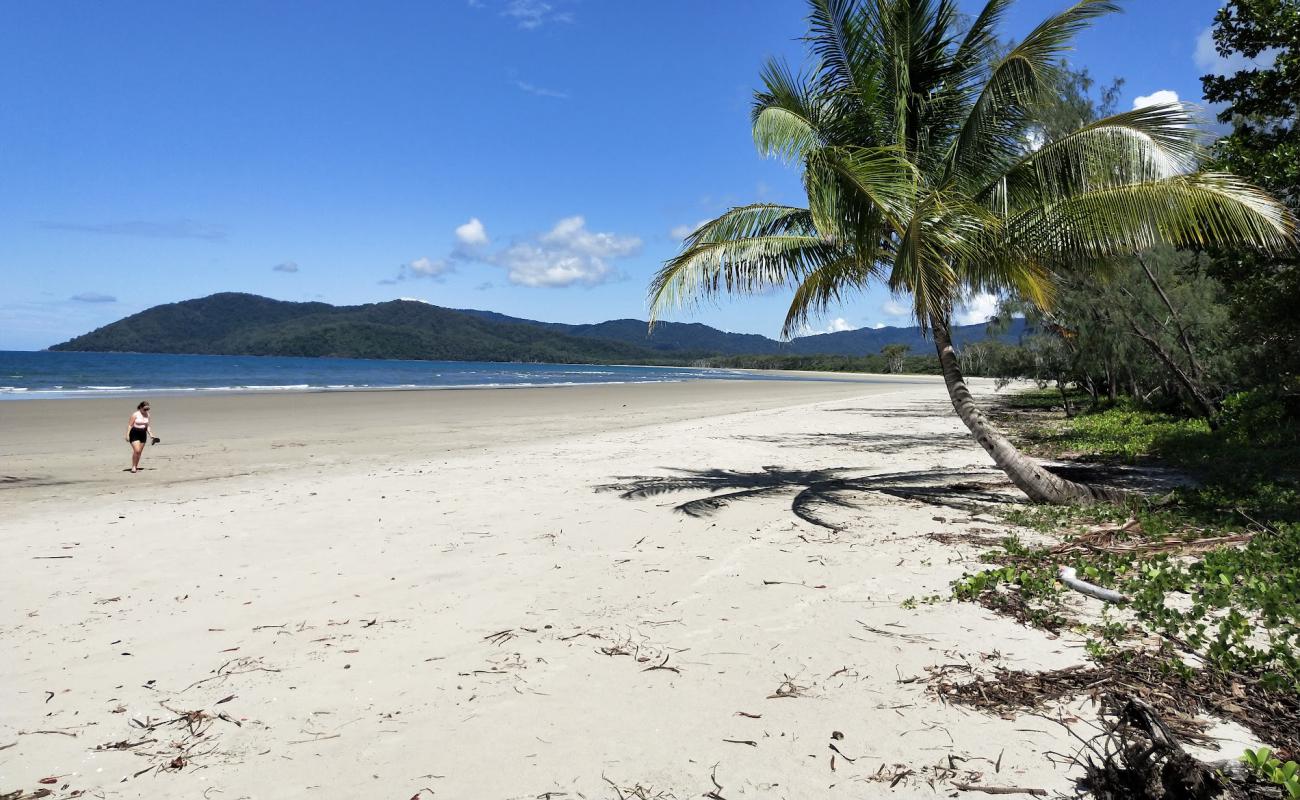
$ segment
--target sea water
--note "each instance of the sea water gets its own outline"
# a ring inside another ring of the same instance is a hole
[[[777,377],[731,370],[671,367],[365,359],[110,353],[0,351],[0,400],[130,395],[135,394],[304,391],[535,386],[611,383],[652,383],[706,379],[755,380]]]

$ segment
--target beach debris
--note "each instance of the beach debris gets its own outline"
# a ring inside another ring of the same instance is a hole
[[[786,674],[782,682],[773,693],[767,696],[767,699],[790,698],[803,696],[802,692],[806,691],[809,687],[796,684],[792,677]]]
[[[764,579],[761,584],[765,586],[776,585],[788,585],[799,586],[804,588],[821,589],[827,588],[827,586],[823,584],[817,585],[809,585],[805,583],[799,582],[775,580],[770,580]]]
[[[1143,537],[1143,530],[1138,520],[1130,519],[1124,525],[1099,527],[1079,534],[1051,548],[1049,552],[1058,555],[1066,555],[1090,553],[1098,554],[1145,555],[1167,554],[1194,555],[1230,545],[1246,544],[1255,536],[1256,531],[1252,530],[1232,534],[1194,538],[1167,537],[1157,540]]]
[[[1101,587],[1078,578],[1076,568],[1063,566],[1058,569],[1058,578],[1063,584],[1077,592],[1106,602],[1119,604],[1129,602],[1129,598],[1119,592]]]
[[[709,800],[727,800],[721,794],[723,787],[716,778],[717,764],[714,764],[710,774],[710,780],[714,788],[701,795]]]
[[[662,661],[658,664],[646,667],[642,671],[647,671],[662,670],[671,671],[678,674],[681,674],[681,670],[674,666],[668,666],[667,663],[671,654],[665,653],[664,654]]]
[[[1083,745],[1074,762],[1085,770],[1078,782],[1079,789],[1100,800],[1198,800],[1217,797],[1252,798],[1276,798],[1282,796],[1277,786],[1262,782],[1238,759],[1204,762],[1187,753],[1153,706],[1138,698],[1123,693],[1105,697],[1102,716],[1102,732],[1089,740],[1072,733]]]
[[[261,657],[236,657],[225,662],[215,670],[213,675],[198,680],[185,687],[186,691],[209,681],[226,679],[232,676],[258,672],[278,673],[282,670],[263,666]]]
[[[618,800],[669,800],[673,796],[661,791],[656,791],[639,783],[639,782],[630,787],[621,787],[602,773],[601,778],[612,787]]]
[[[1036,796],[1047,796],[1048,792],[1044,789],[1015,787],[995,787],[974,785],[962,783],[952,783],[953,787],[961,791],[976,792],[998,795],[1025,794]]]
[[[484,640],[490,642],[495,645],[500,646],[511,639],[516,638],[516,634],[513,633],[513,629],[506,629],[488,635],[483,637]]]
[[[1021,713],[1035,712],[1056,701],[1085,696],[1099,707],[1107,693],[1120,692],[1149,704],[1161,717],[1165,726],[1182,739],[1212,749],[1219,743],[1205,735],[1205,724],[1197,717],[1209,715],[1238,723],[1288,757],[1300,754],[1300,730],[1294,723],[1300,716],[1300,694],[1274,689],[1258,677],[1200,669],[1169,669],[1172,653],[1139,651],[1121,658],[1053,670],[1033,672],[996,668],[993,674],[958,683],[950,678],[955,674],[971,674],[970,666],[953,664],[929,668],[929,689],[947,702],[958,703],[1009,718]]]
[[[756,741],[752,740],[745,740],[729,739],[723,738],[722,742],[729,743],[747,745],[753,747],[757,747],[758,745]]]

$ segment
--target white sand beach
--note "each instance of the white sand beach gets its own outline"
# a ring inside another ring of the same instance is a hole
[[[868,382],[717,382],[534,389],[152,398],[161,445],[146,449],[142,474],[128,475],[129,451],[122,439],[131,400],[30,401],[0,405],[0,562],[8,567],[0,607],[0,791],[54,789],[56,797],[193,798],[801,798],[949,796],[954,782],[1067,790],[1068,774],[1044,753],[1070,749],[1062,728],[1039,717],[1004,719],[943,703],[926,689],[926,668],[946,664],[1050,669],[1082,661],[1082,642],[1027,629],[975,605],[926,601],[975,564],[976,547],[939,544],[930,532],[1000,533],[994,519],[871,491],[840,494],[845,504],[816,507],[836,531],[792,514],[792,497],[812,483],[874,475],[962,469],[982,481],[1000,480],[952,413],[939,379],[874,377]],[[750,493],[691,516],[673,506],[711,495],[710,487]],[[658,493],[642,478],[693,479],[685,491]],[[648,490],[627,498],[607,485]]]

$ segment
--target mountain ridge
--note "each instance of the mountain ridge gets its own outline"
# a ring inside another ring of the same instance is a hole
[[[250,294],[227,292],[152,307],[53,346],[50,350],[241,355],[319,356],[437,360],[653,363],[659,361],[683,362],[714,356],[759,355],[819,355],[864,356],[874,354],[887,344],[905,344],[922,356],[932,347],[916,327],[868,329],[819,334],[783,342],[756,334],[729,333],[700,323],[660,322],[651,334],[644,320],[620,319],[588,324],[553,323],[521,318],[486,310],[445,308],[420,301],[398,300],[351,306],[277,300]],[[984,325],[954,327],[957,342],[986,338]],[[1018,337],[1018,325],[998,338]]]

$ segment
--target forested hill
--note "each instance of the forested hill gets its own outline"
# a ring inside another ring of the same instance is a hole
[[[617,320],[588,325],[572,325],[525,320],[485,311],[447,309],[421,302],[400,300],[355,306],[280,301],[249,294],[225,293],[153,307],[58,345],[52,350],[459,360],[571,362],[680,362],[712,355],[815,354],[859,356],[877,353],[885,344],[908,344],[917,354],[928,354],[931,347],[916,328],[865,329],[810,336],[783,343],[759,335],[727,333],[701,324],[660,323],[649,337],[644,320]],[[955,329],[958,340],[985,338],[983,324]]]

